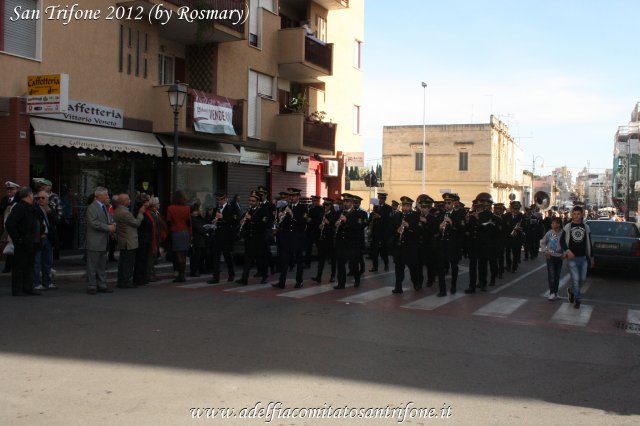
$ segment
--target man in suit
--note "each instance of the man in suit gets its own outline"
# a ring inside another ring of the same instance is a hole
[[[48,206],[49,198],[48,192],[41,191],[35,196],[36,202],[35,210],[42,225],[41,235],[43,234],[40,244],[40,249],[36,252],[33,275],[33,286],[34,290],[56,289],[57,287],[52,281],[51,273],[53,262],[53,252],[57,234],[56,230],[57,226],[57,214]]]
[[[312,204],[308,209],[308,213],[306,235],[307,239],[306,243],[305,260],[305,268],[309,268],[311,263],[312,250],[314,245],[318,248],[318,243],[320,232],[320,225],[322,222],[324,215],[324,209],[320,203],[321,197],[318,195],[311,196]]]
[[[138,229],[144,218],[144,212],[148,204],[148,200],[141,207],[135,218],[129,209],[131,202],[129,195],[125,193],[118,194],[118,206],[114,213],[114,218],[116,225],[117,243],[117,247],[119,251],[118,268],[118,276],[117,287],[122,288],[133,288],[137,286],[131,283],[134,270],[136,256],[136,252],[138,248]]]
[[[354,202],[362,199],[358,196],[342,193],[344,208],[340,213],[339,218],[336,222],[335,241],[335,247],[338,279],[338,283],[333,289],[345,289],[347,275],[346,270],[347,262],[354,276],[354,287],[360,287],[360,272],[359,261],[362,254],[362,249],[361,236],[364,230],[365,225],[361,215],[354,207]]]
[[[249,197],[249,208],[240,221],[240,235],[244,240],[245,252],[242,278],[235,282],[247,286],[250,269],[255,263],[258,266],[259,257],[263,255],[265,228],[267,225],[267,218],[265,215],[265,210],[258,207],[260,196],[257,191],[252,191]],[[266,283],[267,278],[263,277],[262,283]]]
[[[307,207],[300,202],[301,190],[293,188],[288,188],[289,195],[291,199],[290,204],[285,207],[284,211],[278,213],[279,228],[278,235],[278,252],[280,267],[280,273],[279,282],[272,285],[277,288],[284,288],[290,263],[291,260],[296,266],[296,281],[295,288],[301,288],[303,285],[303,272],[304,262],[303,255],[306,245],[305,234],[308,216]]]
[[[98,292],[109,293],[114,291],[107,286],[106,277],[106,265],[109,240],[110,235],[114,234],[116,230],[116,225],[110,222],[106,205],[109,196],[107,188],[102,187],[97,187],[94,192],[95,197],[94,202],[87,207],[86,216],[87,227],[85,244],[87,252],[86,256],[87,260],[88,294],[94,295]]]
[[[4,225],[12,206],[18,201],[16,194],[20,186],[16,183],[7,180],[5,183],[6,192],[6,196],[0,200],[0,249],[4,249],[4,248],[8,242],[8,234],[5,232]],[[2,273],[10,273],[13,255],[5,255],[5,264]]]
[[[12,269],[12,296],[31,295],[41,295],[39,291],[33,290],[33,284],[32,277],[34,266],[35,254],[39,246],[41,237],[40,232],[40,224],[37,215],[33,206],[33,193],[29,187],[23,187],[18,191],[17,196],[19,200],[12,209],[6,221],[6,229],[14,245],[14,261]]]
[[[389,263],[388,248],[390,236],[392,235],[392,225],[393,211],[391,206],[386,204],[387,194],[381,191],[378,195],[378,205],[374,206],[370,221],[371,231],[371,250],[372,268],[369,272],[378,272],[379,258],[380,256],[384,263],[384,271],[389,271]]]
[[[212,244],[212,253],[213,257],[212,266],[212,279],[206,282],[210,284],[215,284],[219,283],[220,267],[220,255],[222,254],[227,265],[228,273],[228,282],[233,282],[235,278],[235,274],[232,251],[235,240],[240,213],[236,204],[227,202],[227,194],[223,192],[219,191],[215,194],[218,206],[213,212],[213,221],[215,228]]]

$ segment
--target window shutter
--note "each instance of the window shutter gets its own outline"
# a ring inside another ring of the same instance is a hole
[[[273,98],[273,77],[263,74],[257,73],[258,78],[257,83],[258,90],[258,94],[266,97]]]
[[[37,52],[37,30],[39,20],[20,19],[12,22],[10,18],[14,16],[13,10],[17,7],[21,7],[24,10],[35,10],[38,8],[37,0],[5,0],[4,23],[3,21],[4,31],[4,51],[10,53],[31,58],[36,58]]]

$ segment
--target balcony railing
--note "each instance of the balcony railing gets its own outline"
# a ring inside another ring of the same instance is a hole
[[[243,14],[246,13],[246,0],[167,0],[168,3],[171,3],[179,7],[186,6],[192,9],[204,9],[221,11],[228,10],[240,10]],[[222,25],[240,33],[244,33],[244,24],[242,21],[237,23],[233,22],[238,20],[236,15],[234,15],[234,19],[218,20],[214,22]]]
[[[305,119],[304,123],[303,144],[306,147],[315,148],[335,152],[336,124],[332,123],[317,122],[311,120]]]
[[[305,60],[327,70],[331,73],[332,67],[332,45],[328,44],[324,44],[317,41],[310,37],[306,36],[305,39]]]

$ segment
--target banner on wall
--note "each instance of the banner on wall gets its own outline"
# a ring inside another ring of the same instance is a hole
[[[228,98],[216,96],[195,90],[192,90],[193,98],[193,116],[194,130],[205,133],[217,134],[236,135],[233,125],[233,107]]]

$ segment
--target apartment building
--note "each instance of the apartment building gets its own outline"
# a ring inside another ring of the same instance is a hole
[[[441,199],[442,193],[449,192],[457,193],[465,204],[470,205],[479,192],[487,192],[492,194],[494,202],[508,203],[512,199],[524,202],[524,192],[522,162],[522,151],[511,136],[507,125],[492,115],[488,123],[478,124],[465,124],[431,125],[426,126],[426,137],[425,192],[436,200]],[[384,126],[383,131],[383,178],[386,190],[394,200],[404,195],[414,198],[422,191],[423,145],[423,125],[410,125],[408,126]]]
[[[625,211],[629,212],[627,217],[636,217],[639,209],[639,195],[636,189],[636,182],[640,181],[640,101],[632,109],[630,121],[625,125],[618,128],[615,134],[614,139],[613,177],[612,196],[614,203],[619,206]]]
[[[101,10],[101,19],[73,19],[69,21],[44,19],[47,8],[60,4],[49,0],[0,0],[0,126],[0,182],[9,179],[26,185],[32,178],[46,176],[54,182],[54,191],[76,199],[80,218],[88,195],[96,185],[105,185],[114,191],[143,191],[157,193],[166,206],[171,189],[174,146],[174,112],[170,105],[166,90],[177,80],[188,85],[187,99],[177,115],[178,188],[207,206],[214,202],[213,194],[218,188],[240,196],[242,205],[256,185],[268,185],[274,194],[290,186],[300,187],[305,195],[342,193],[341,151],[362,151],[359,127],[362,93],[361,46],[364,39],[364,0],[143,0],[131,3],[99,0],[82,0],[82,10]],[[27,108],[27,76],[68,75],[68,111],[61,114],[40,114]],[[218,19],[190,22],[177,16],[180,7],[190,10],[237,11]],[[12,21],[17,5],[21,11],[40,11],[40,19],[29,19],[28,13]],[[236,19],[241,11],[246,21]]]

